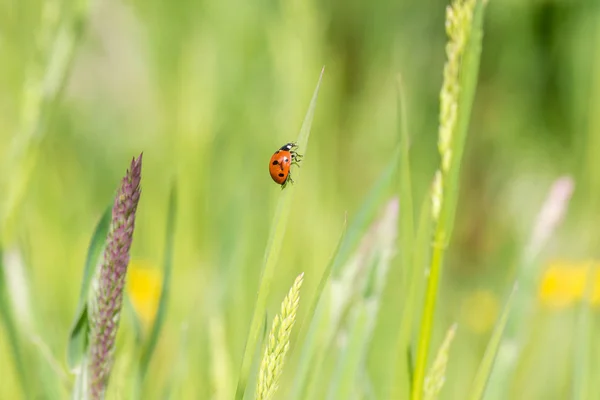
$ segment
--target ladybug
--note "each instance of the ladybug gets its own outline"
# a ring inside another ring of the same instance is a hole
[[[269,164],[269,171],[273,180],[284,188],[288,182],[294,183],[291,177],[290,170],[291,165],[299,166],[299,161],[301,161],[302,156],[295,151],[298,147],[297,143],[291,142],[283,146],[272,155]]]

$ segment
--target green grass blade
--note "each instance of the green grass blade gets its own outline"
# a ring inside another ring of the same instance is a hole
[[[400,198],[399,239],[402,265],[400,267],[403,272],[404,281],[400,284],[406,289],[407,285],[407,275],[411,265],[413,246],[413,239],[415,234],[414,217],[410,166],[409,149],[410,145],[409,140],[408,127],[405,96],[401,80],[399,76],[397,84],[398,124],[400,148],[400,161],[398,165],[398,176],[400,180],[399,198]]]
[[[299,337],[304,339],[302,341],[303,345],[299,363],[296,369],[293,390],[290,400],[300,399],[304,390],[311,366],[312,357],[317,346],[317,334],[320,327],[324,320],[322,317],[323,311],[322,295],[329,280],[334,262],[345,236],[347,223],[347,219],[345,219],[341,234],[336,247],[328,264],[322,274],[317,288],[310,305],[307,313],[300,327]],[[297,345],[296,349],[301,348]]]
[[[384,300],[380,314],[385,315],[396,313],[406,302],[413,270],[413,265],[415,233],[413,199],[411,179],[409,147],[408,118],[404,90],[400,76],[398,76],[396,88],[397,102],[397,125],[399,148],[399,161],[396,166],[397,173],[396,177],[399,196],[398,241],[398,247],[399,257],[390,273],[383,296]],[[373,387],[377,397],[388,398],[395,381],[397,356],[395,352],[389,350],[396,345],[402,325],[401,318],[384,318],[378,322],[377,339],[369,356],[372,361],[371,373],[373,377]]]
[[[163,324],[166,316],[168,302],[170,290],[174,250],[177,209],[177,188],[175,182],[171,188],[169,199],[165,238],[163,266],[163,280],[159,302],[156,316],[148,336],[148,340],[140,359],[140,369],[139,371],[142,382],[144,380]]]
[[[377,207],[387,192],[391,183],[399,161],[399,148],[393,154],[389,162],[382,173],[367,194],[354,218],[350,224],[333,262],[332,271],[332,276],[338,276],[342,267],[356,246],[365,230],[377,211]]]
[[[275,213],[265,251],[264,265],[250,329],[245,348],[239,375],[235,398],[239,400],[243,399],[246,390],[248,378],[263,325],[267,299],[270,292],[270,288],[284,238],[295,185],[289,185],[282,192]],[[301,154],[305,155],[314,115],[319,91],[324,71],[323,67],[300,131],[297,141]],[[300,170],[296,170],[294,178],[297,182]]]
[[[386,167],[365,197],[356,215],[352,220],[347,229],[344,230],[333,256],[322,276],[313,303],[306,318],[312,318],[308,329],[311,339],[325,319],[323,291],[331,275],[337,275],[360,239],[365,229],[375,214],[378,205],[392,182],[393,173],[396,169],[399,158],[399,150],[396,150]],[[290,399],[295,400],[307,398],[304,394],[309,382],[321,364],[315,361],[314,358],[324,344],[316,338],[304,341],[299,369],[295,375],[294,388]]]
[[[5,276],[5,268],[3,258],[3,252],[1,247],[0,249],[0,317],[5,326],[9,347],[12,354],[15,365],[16,373],[22,388],[25,398],[29,398],[30,393],[29,388],[30,386],[27,379],[23,349],[19,340],[18,328],[14,319],[7,291]]]
[[[425,381],[424,400],[435,400],[438,398],[443,386],[445,379],[447,365],[449,356],[450,348],[456,332],[457,326],[455,322],[448,330],[444,339],[439,349],[433,364]]]
[[[592,398],[590,395],[590,378],[591,363],[590,356],[592,351],[591,346],[593,323],[591,305],[590,305],[593,288],[595,281],[595,269],[592,264],[588,266],[585,294],[584,298],[579,307],[578,318],[576,330],[575,350],[573,364],[573,400],[582,400]]]
[[[499,320],[497,322],[481,362],[478,369],[471,388],[469,399],[472,400],[481,400],[485,394],[486,389],[494,364],[498,350],[502,340],[502,336],[505,329],[518,285],[515,283],[507,300]]]
[[[109,228],[112,211],[112,203],[106,209],[97,224],[88,247],[87,256],[84,268],[79,300],[72,326],[70,330],[67,348],[67,365],[71,371],[77,368],[80,364],[87,347],[87,332],[88,324],[87,309],[88,295],[94,272],[101,256]]]
[[[341,354],[337,359],[337,366],[329,388],[329,398],[348,398],[348,394],[355,387],[355,383],[366,366],[368,351],[371,347],[373,338],[377,338],[375,331],[383,302],[382,297],[388,278],[392,259],[397,243],[397,224],[399,204],[398,198],[394,197],[385,204],[381,213],[372,223],[368,231],[364,234],[357,250],[344,268],[344,275],[335,281],[340,291],[350,296],[337,302],[340,311],[337,324],[340,328],[330,333],[328,345],[332,347],[335,339],[340,333],[351,338],[349,344],[341,350]],[[364,309],[366,313],[366,321],[362,322],[360,314]]]
[[[349,328],[349,335],[347,347],[338,361],[333,378],[333,383],[330,387],[327,400],[343,400],[352,398],[351,394],[355,389],[358,372],[366,350],[367,340],[369,336],[369,312],[373,311],[368,308],[366,303],[360,303],[351,311],[354,315],[352,324]]]
[[[468,1],[475,1],[470,26],[462,25],[453,29],[462,31],[463,35],[470,30],[470,34],[466,37],[466,47],[459,61],[458,70],[458,77],[449,75],[444,78],[444,88],[447,84],[453,88],[457,85],[460,89],[455,103],[451,103],[457,108],[455,126],[444,114],[440,119],[440,125],[451,129],[449,148],[442,149],[438,141],[442,155],[442,166],[438,173],[439,183],[438,188],[442,193],[435,196],[435,201],[441,203],[441,207],[434,236],[433,252],[426,293],[416,358],[415,371],[412,392],[412,400],[421,400],[423,393],[423,387],[433,331],[433,323],[442,271],[446,246],[451,238],[458,199],[460,170],[477,82],[479,69],[484,9],[486,1],[482,0],[466,0],[453,3],[458,7],[469,5]],[[442,104],[449,99],[443,96],[454,96],[443,91],[441,96]],[[443,136],[440,128],[440,142]],[[468,12],[465,8],[458,12]],[[445,132],[445,141],[449,133]],[[445,160],[451,160],[448,165]],[[456,9],[454,15],[458,15]],[[447,47],[451,49],[456,47]]]
[[[88,377],[87,356],[84,354],[80,362],[81,366],[81,371],[77,375],[72,389],[71,396],[71,400],[88,400],[89,396],[87,391],[88,383]]]
[[[91,2],[83,0],[76,2],[76,6],[71,17],[66,19],[59,26],[50,48],[40,50],[46,54],[44,64],[41,68],[32,68],[28,73],[27,79],[34,83],[36,94],[24,106],[27,112],[21,113],[27,117],[22,118],[19,133],[13,147],[8,153],[7,162],[8,168],[11,172],[8,176],[7,187],[3,188],[6,197],[0,206],[0,235],[5,245],[9,245],[13,237],[13,232],[18,225],[17,217],[33,173],[42,150],[42,141],[53,118],[73,68],[75,57],[87,26]]]
[[[394,369],[396,373],[395,383],[392,388],[392,398],[408,398],[410,392],[412,379],[412,371],[411,362],[408,358],[409,352],[412,344],[411,340],[415,324],[415,316],[418,312],[419,299],[422,293],[425,280],[425,270],[430,252],[430,244],[432,228],[432,221],[430,193],[426,192],[423,202],[421,206],[418,229],[416,237],[408,289],[402,310],[400,330],[395,352],[397,356],[397,362]]]

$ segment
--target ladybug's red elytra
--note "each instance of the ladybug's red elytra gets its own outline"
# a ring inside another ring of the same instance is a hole
[[[269,171],[271,176],[274,181],[282,186],[282,190],[286,186],[288,182],[294,183],[291,177],[290,170],[291,165],[299,166],[299,161],[301,161],[302,156],[295,151],[298,147],[297,143],[291,142],[283,146],[272,155],[269,164]]]

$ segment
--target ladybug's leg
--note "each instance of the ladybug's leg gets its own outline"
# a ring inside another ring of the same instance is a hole
[[[291,164],[293,165],[297,165],[298,167],[300,166],[299,163],[302,159],[302,155],[299,154],[294,152],[293,154],[292,152],[291,159],[292,157]]]
[[[286,187],[288,183],[294,184],[295,183],[291,177],[291,175],[288,175],[287,179],[285,181],[281,186],[282,190]]]

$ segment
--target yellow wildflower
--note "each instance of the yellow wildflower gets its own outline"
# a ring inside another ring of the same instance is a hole
[[[157,312],[162,288],[162,275],[160,271],[150,263],[139,260],[132,260],[129,265],[127,275],[127,293],[135,311],[143,326],[146,328],[153,322]]]
[[[568,307],[584,299],[586,294],[585,292],[588,278],[589,262],[572,262],[557,260],[550,263],[542,275],[538,290],[538,300],[545,306],[556,309]],[[600,272],[597,264],[594,264],[592,270],[592,290],[590,296],[590,303],[597,306],[600,302]]]

